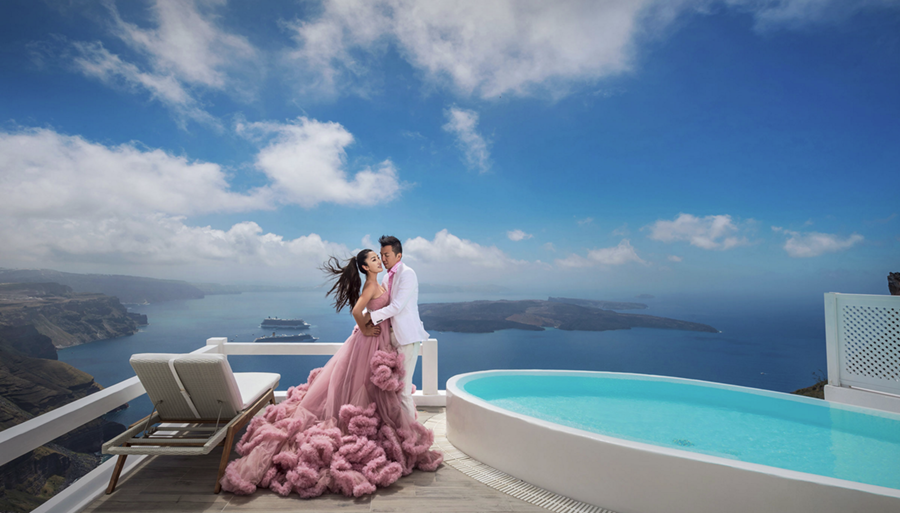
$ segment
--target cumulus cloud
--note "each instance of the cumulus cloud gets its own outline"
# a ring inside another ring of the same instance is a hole
[[[445,228],[437,233],[432,241],[421,237],[417,237],[404,242],[404,257],[414,261],[426,264],[455,264],[462,267],[503,268],[511,265],[524,263],[511,258],[496,246],[483,246],[469,240],[460,238],[452,234]]]
[[[603,2],[580,2],[498,1],[418,2],[411,0],[383,0],[360,2],[326,1],[318,19],[297,22],[291,25],[299,48],[291,56],[316,73],[317,86],[331,90],[344,81],[367,74],[369,59],[392,45],[415,67],[423,71],[428,79],[439,82],[447,77],[458,91],[487,98],[506,93],[524,95],[550,86],[554,93],[565,90],[570,82],[589,81],[623,72],[631,66],[632,38],[638,29],[638,19],[652,0],[615,0]]]
[[[784,234],[789,237],[785,243],[784,248],[788,255],[794,258],[805,258],[819,256],[825,253],[842,251],[851,247],[864,240],[864,237],[855,233],[843,239],[834,234],[830,234],[814,232],[803,233],[787,230],[780,227],[772,227],[773,231]]]
[[[201,108],[198,101],[174,76],[142,71],[138,66],[122,60],[119,56],[112,54],[99,42],[88,43],[76,42],[72,46],[75,52],[72,62],[73,66],[86,76],[95,78],[109,85],[149,93],[151,97],[170,108],[183,125],[186,118],[216,127],[222,126],[215,118]]]
[[[684,259],[682,257],[675,255],[669,255],[666,259],[672,262],[680,262]]]
[[[261,122],[237,124],[237,131],[253,140],[267,141],[256,157],[255,166],[271,179],[270,189],[284,202],[297,204],[309,208],[326,201],[345,205],[369,206],[390,201],[400,195],[401,187],[397,170],[391,160],[384,160],[375,168],[365,167],[350,178],[346,170],[346,149],[355,139],[340,123],[322,122],[300,116],[296,121],[287,123]]]
[[[143,28],[123,20],[113,3],[106,4],[111,18],[112,33],[142,57],[144,62],[138,63],[108,51],[101,42],[74,42],[71,47],[73,51],[72,66],[86,76],[96,78],[107,84],[145,92],[172,110],[183,127],[188,119],[217,127],[221,124],[203,108],[197,96],[204,90],[225,91],[239,97],[248,98],[253,97],[251,77],[257,78],[261,74],[259,52],[243,37],[229,33],[216,24],[216,11],[224,2],[208,2],[156,0],[150,10],[153,28]]]
[[[556,250],[555,245],[551,242],[546,242],[542,247],[546,250],[553,252],[557,251]]]
[[[155,0],[150,11],[157,27],[146,29],[123,20],[114,6],[109,3],[115,33],[126,43],[149,58],[151,67],[158,73],[172,76],[183,82],[200,85],[215,89],[224,89],[231,79],[226,72],[240,64],[247,64],[258,57],[258,52],[245,38],[225,31],[215,23],[215,9],[225,2],[210,2]]]
[[[703,217],[697,217],[690,214],[681,213],[673,221],[659,220],[649,227],[650,231],[649,238],[664,242],[687,241],[694,246],[709,250],[725,250],[740,246],[750,244],[745,236],[740,235],[738,226],[729,215],[714,215]]]
[[[445,112],[448,122],[443,126],[444,130],[455,135],[458,145],[463,152],[468,167],[483,173],[490,169],[490,155],[487,143],[477,130],[478,116],[477,112],[452,107]]]
[[[386,164],[388,171],[362,170],[349,182],[339,165],[344,157],[343,148],[353,137],[339,125],[303,119],[296,124],[278,125],[274,137],[265,130],[261,131],[273,139],[259,151],[258,166],[271,177],[270,183],[247,191],[231,191],[227,173],[221,166],[142,147],[135,143],[108,146],[46,129],[25,129],[15,132],[0,132],[0,249],[0,259],[9,262],[43,261],[177,265],[210,261],[278,266],[322,261],[327,254],[346,254],[347,248],[312,234],[290,239],[266,231],[254,222],[244,221],[225,229],[189,225],[187,217],[213,213],[232,213],[274,208],[278,203],[295,203],[308,206],[324,202],[370,205],[397,195],[396,171]],[[301,194],[291,187],[299,172],[279,163],[284,154],[321,175],[316,179],[310,178]]]
[[[70,217],[93,218],[130,212],[145,213],[157,212],[176,216],[226,211],[244,211],[266,207],[271,195],[262,188],[242,194],[230,191],[224,170],[217,164],[193,161],[158,150],[141,149],[134,144],[108,146],[88,141],[81,137],[64,135],[48,129],[31,129],[13,133],[0,132],[0,213],[10,216],[23,216],[49,219]]]
[[[493,99],[505,93],[522,96],[546,93],[558,98],[576,87],[630,71],[634,67],[638,41],[650,34],[662,34],[678,17],[713,12],[721,5],[753,15],[760,29],[786,28],[843,20],[864,9],[891,8],[900,5],[897,0],[625,0],[546,2],[538,0],[515,0],[432,2],[409,0],[326,0],[318,17],[288,24],[297,45],[289,58],[301,65],[308,86],[329,93],[347,89],[365,92],[377,59],[392,49],[433,83],[448,84],[459,93]]]
[[[507,236],[510,240],[515,241],[520,241],[530,239],[534,236],[523,231],[518,229],[507,231]]]
[[[58,219],[27,218],[0,222],[0,232],[5,242],[0,254],[4,260],[21,261],[28,259],[69,263],[78,262],[97,264],[108,263],[147,266],[211,263],[282,267],[295,266],[312,267],[322,262],[330,255],[345,255],[348,251],[344,245],[327,242],[315,233],[287,241],[280,235],[265,232],[257,223],[247,221],[236,224],[225,230],[187,225],[183,217],[160,214],[140,215],[124,213],[120,215],[95,219],[72,218]]]
[[[595,249],[589,250],[586,257],[574,254],[564,259],[558,259],[555,261],[558,266],[566,268],[571,268],[590,267],[598,265],[609,266],[616,266],[625,264],[631,262],[646,264],[638,255],[628,239],[623,239],[617,246],[606,248]]]

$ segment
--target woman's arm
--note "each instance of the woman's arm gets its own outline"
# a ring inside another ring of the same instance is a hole
[[[367,320],[363,313],[368,303],[374,296],[378,289],[377,282],[371,284],[367,283],[364,287],[359,299],[352,309],[352,314],[361,332],[366,336],[376,336],[380,334],[380,328],[375,326],[367,326]]]

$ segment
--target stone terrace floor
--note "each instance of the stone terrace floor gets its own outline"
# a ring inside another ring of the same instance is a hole
[[[372,495],[356,499],[332,494],[309,500],[300,499],[295,493],[286,498],[268,490],[260,490],[249,496],[238,496],[225,492],[216,495],[212,492],[222,449],[218,449],[208,455],[199,457],[154,457],[146,459],[139,467],[121,479],[114,494],[101,496],[82,511],[88,513],[184,511],[210,512],[227,511],[267,512],[291,510],[325,512],[411,512],[420,513],[443,512],[542,512],[546,510],[493,489],[444,464],[435,472],[415,472],[399,480],[389,487],[380,489]],[[443,412],[444,408],[419,408],[419,421],[423,423],[433,416]]]

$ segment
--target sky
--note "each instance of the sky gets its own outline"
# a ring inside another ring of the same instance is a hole
[[[420,283],[461,289],[576,294],[597,298],[670,293],[785,295],[807,292],[886,293],[886,274],[900,267],[900,0],[724,0],[488,1],[158,1],[5,0],[0,7],[0,267],[149,276],[202,282],[319,285],[325,278],[317,268],[330,255],[347,257],[390,233],[403,241],[405,262],[417,271]]]

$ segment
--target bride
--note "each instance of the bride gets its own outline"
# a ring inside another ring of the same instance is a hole
[[[269,488],[284,496],[296,491],[302,498],[312,498],[329,491],[357,497],[391,484],[414,469],[433,471],[443,462],[441,453],[429,450],[434,435],[406,413],[401,404],[400,392],[403,386],[403,358],[391,344],[389,319],[376,327],[364,324],[364,309],[373,312],[390,304],[389,293],[376,280],[383,267],[377,252],[365,248],[341,267],[338,259],[331,257],[322,269],[336,281],[327,295],[333,295],[337,312],[350,304],[357,325],[347,340],[325,366],[310,372],[307,383],[288,389],[286,401],[266,408],[263,414],[253,419],[235,450],[241,457],[229,463],[221,482],[222,488],[237,494],[251,494],[259,487]],[[365,273],[365,284],[359,277]]]

